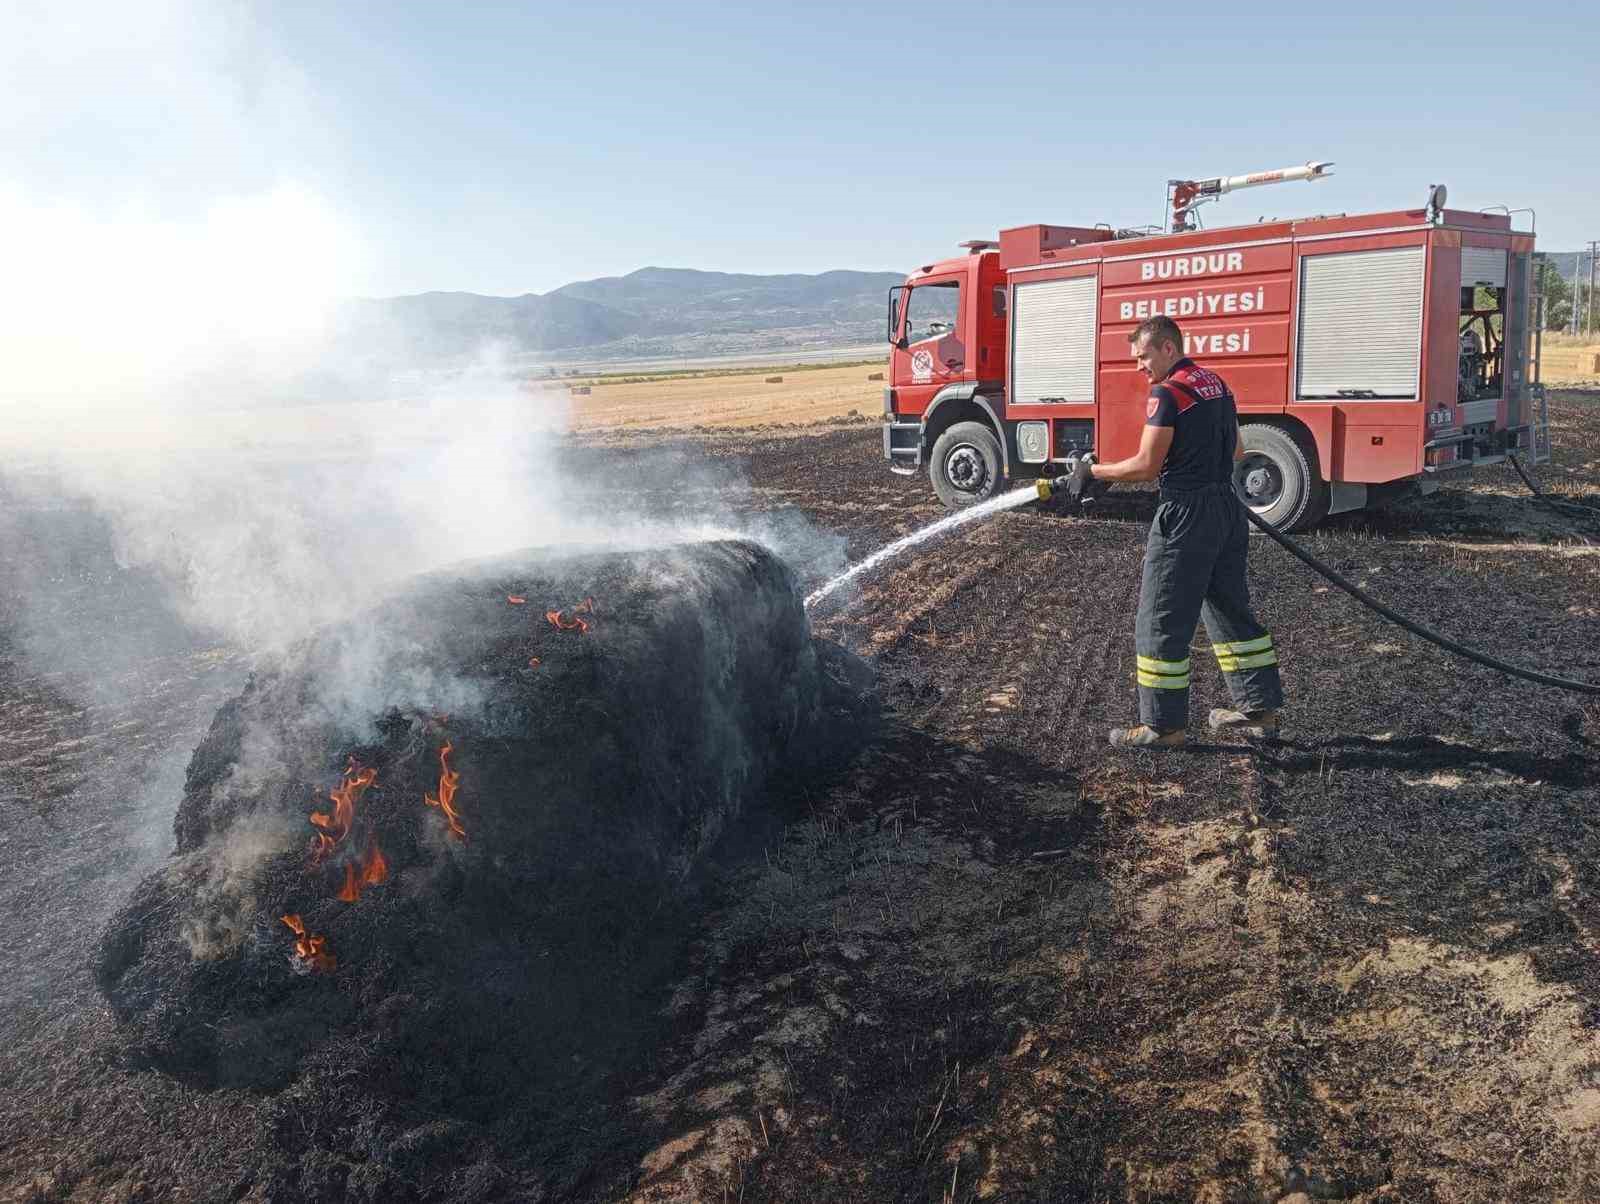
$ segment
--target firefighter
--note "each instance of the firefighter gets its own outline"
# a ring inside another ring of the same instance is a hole
[[[1136,626],[1139,726],[1109,732],[1114,747],[1177,747],[1185,743],[1190,683],[1190,648],[1198,618],[1203,617],[1234,706],[1210,711],[1209,727],[1260,739],[1276,736],[1282,693],[1272,636],[1252,616],[1246,583],[1247,527],[1242,505],[1233,490],[1233,467],[1242,456],[1234,397],[1220,377],[1184,356],[1182,331],[1172,319],[1160,315],[1141,322],[1130,337],[1139,366],[1151,382],[1140,449],[1129,459],[1101,464],[1086,456],[1076,465],[1068,491],[1080,497],[1091,481],[1159,481],[1160,500],[1147,540]]]

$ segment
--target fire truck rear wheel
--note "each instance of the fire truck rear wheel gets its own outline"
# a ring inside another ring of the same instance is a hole
[[[934,443],[929,464],[930,475],[936,494],[948,508],[959,509],[991,497],[999,490],[1003,476],[1002,452],[998,438],[990,427],[980,421],[957,422],[942,433]]]
[[[1329,502],[1329,489],[1318,473],[1315,452],[1309,442],[1278,426],[1252,422],[1241,427],[1240,435],[1245,457],[1235,465],[1234,482],[1236,493],[1255,513],[1282,532],[1302,531],[1318,524],[1326,515]]]

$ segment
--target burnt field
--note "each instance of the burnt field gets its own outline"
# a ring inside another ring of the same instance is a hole
[[[857,730],[825,771],[781,782],[735,837],[717,848],[660,940],[612,1055],[469,1114],[378,1109],[355,1060],[316,1071],[339,1086],[336,1111],[302,1079],[260,1088],[197,1081],[116,1057],[117,1021],[91,973],[104,925],[170,847],[185,766],[219,706],[242,689],[246,653],[182,622],[157,578],[117,567],[103,521],[83,505],[10,504],[6,521],[34,558],[10,565],[0,631],[0,898],[0,1201],[893,1201],[1476,1200],[1593,1198],[1600,1188],[1600,713],[1594,699],[1528,686],[1450,657],[1367,612],[1268,541],[1253,541],[1251,588],[1279,647],[1289,701],[1283,743],[1257,749],[1209,739],[1198,723],[1223,690],[1200,635],[1188,750],[1112,756],[1103,732],[1134,719],[1132,613],[1150,494],[1109,495],[1091,519],[1031,506],[957,533],[816,608],[811,630],[833,653]],[[1600,516],[1563,515],[1529,501],[1511,471],[1490,468],[1429,498],[1332,520],[1307,546],[1386,602],[1466,642],[1543,671],[1600,682]],[[625,505],[669,521],[737,509],[787,539],[798,530],[843,536],[852,561],[941,515],[927,482],[888,473],[875,424],[825,430],[589,438],[561,451],[598,503],[620,482],[645,482]],[[1540,478],[1569,499],[1600,507],[1600,394],[1567,392],[1551,399],[1556,461]],[[106,636],[39,646],[15,613],[43,581],[55,610]]]

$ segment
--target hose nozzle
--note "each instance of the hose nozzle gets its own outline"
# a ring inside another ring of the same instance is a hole
[[[1072,487],[1080,462],[1076,455],[1067,460],[1071,470],[1064,474],[1047,481],[1040,480],[1041,497],[1048,497],[1058,493],[1076,500],[1080,506],[1088,506],[1094,501],[1095,495],[1093,491],[1096,482],[1091,478],[1085,487],[1081,485],[1079,492],[1073,493]]]
[[[1068,489],[1072,478],[1071,474],[1067,474],[1054,478],[1039,478],[1035,483],[1039,502],[1049,501],[1056,493],[1063,493]],[[1079,501],[1085,504],[1093,499],[1086,496]]]

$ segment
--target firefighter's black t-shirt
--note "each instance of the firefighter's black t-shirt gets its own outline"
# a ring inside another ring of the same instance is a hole
[[[1158,480],[1162,488],[1181,492],[1231,480],[1237,428],[1236,404],[1230,390],[1219,376],[1185,357],[1179,360],[1165,379],[1151,386],[1147,409],[1147,426],[1174,427],[1173,440]]]

